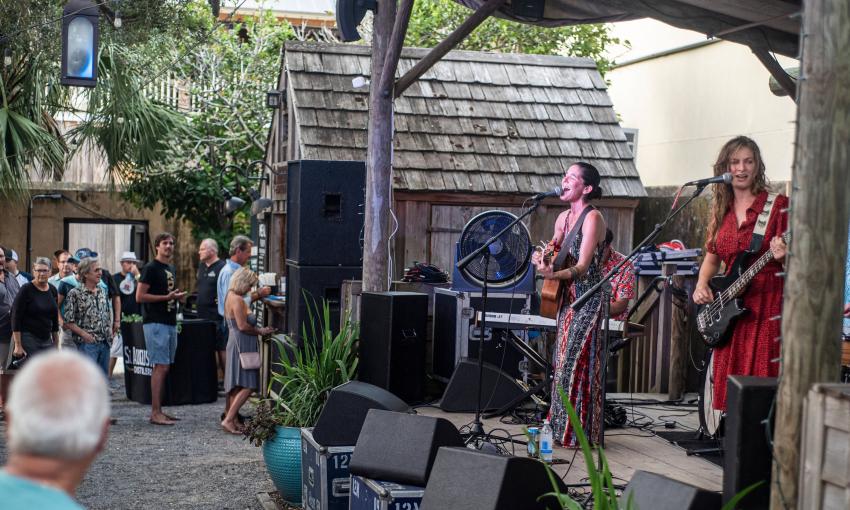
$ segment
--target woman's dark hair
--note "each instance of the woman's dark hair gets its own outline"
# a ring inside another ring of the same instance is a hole
[[[592,191],[588,194],[587,199],[591,200],[602,197],[602,188],[600,184],[601,178],[599,172],[592,164],[585,162],[577,162],[573,165],[580,167],[582,179],[586,186],[592,186]]]

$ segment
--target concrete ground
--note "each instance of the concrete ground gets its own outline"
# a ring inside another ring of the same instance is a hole
[[[261,509],[256,493],[273,491],[274,487],[266,471],[261,449],[252,446],[240,436],[227,434],[219,426],[219,416],[223,410],[223,396],[216,403],[171,407],[164,411],[182,419],[174,426],[155,426],[148,422],[150,407],[126,399],[122,380],[119,388],[112,393],[112,415],[119,421],[111,427],[107,446],[90,469],[77,494],[79,502],[88,509],[166,508],[190,509]],[[5,424],[0,424],[3,439],[0,443],[0,462],[6,463]]]

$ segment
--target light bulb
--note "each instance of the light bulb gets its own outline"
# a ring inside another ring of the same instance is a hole
[[[122,27],[122,20],[120,16],[120,12],[116,11],[114,19],[113,24],[116,29],[118,29]]]

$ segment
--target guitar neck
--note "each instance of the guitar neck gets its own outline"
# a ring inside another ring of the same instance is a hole
[[[742,294],[756,274],[774,259],[773,252],[769,249],[751,265],[726,291],[727,295],[727,299],[734,299]],[[787,232],[782,236],[783,241],[787,242],[790,234]]]

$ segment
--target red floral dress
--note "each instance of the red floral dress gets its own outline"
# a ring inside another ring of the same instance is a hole
[[[781,314],[784,280],[776,274],[782,271],[782,264],[771,260],[753,279],[743,295],[744,306],[749,312],[739,317],[735,324],[731,340],[721,347],[714,349],[714,408],[726,410],[727,375],[746,375],[764,377],[776,377],[779,371],[780,341],[780,321],[770,319]],[[732,207],[727,211],[715,240],[707,245],[707,251],[717,254],[727,269],[731,267],[737,255],[749,248],[756,220],[763,208],[768,195],[766,191],[759,194],[746,212],[746,221],[739,227]],[[785,232],[787,228],[787,216],[788,198],[780,194],[776,200],[765,232],[765,236],[758,253],[750,258],[750,263],[768,250],[772,238]]]
[[[636,278],[634,265],[631,261],[627,261],[620,269],[618,273],[611,278],[610,282],[612,286],[612,302],[616,300],[626,299],[630,300],[635,298],[635,284]],[[603,265],[602,272],[603,276],[607,274],[626,257],[612,248],[608,259]],[[627,307],[621,314],[609,317],[614,320],[626,321],[629,311]]]

